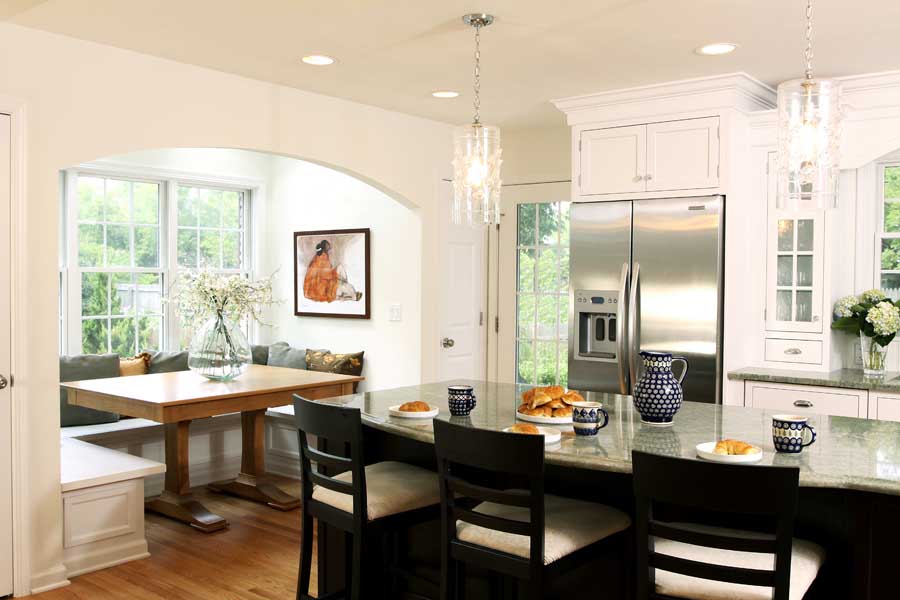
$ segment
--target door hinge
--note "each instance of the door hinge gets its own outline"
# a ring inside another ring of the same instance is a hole
[[[578,184],[579,190],[581,187],[581,183],[582,179],[580,174],[579,173],[577,180],[578,180]]]
[[[483,326],[484,322],[484,315],[483,311],[480,311],[479,314],[479,326]]]
[[[580,139],[579,138],[578,147],[579,152],[581,152],[582,148],[582,140]]]
[[[499,316],[495,316],[495,324],[494,322],[495,333],[499,333]]]

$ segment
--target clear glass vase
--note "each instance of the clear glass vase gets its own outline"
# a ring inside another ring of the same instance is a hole
[[[212,380],[229,381],[241,375],[251,362],[251,349],[245,335],[237,325],[222,313],[217,313],[207,321],[195,335],[190,345],[188,365],[190,369]]]
[[[864,375],[871,377],[882,377],[885,371],[886,349],[880,345],[872,338],[860,332],[861,354],[863,365]]]

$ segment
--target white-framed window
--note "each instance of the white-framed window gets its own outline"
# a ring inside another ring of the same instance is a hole
[[[567,348],[568,342],[569,202],[565,201],[517,204],[517,275],[516,381],[520,383],[535,385],[567,384],[568,374]]]
[[[227,184],[79,169],[67,172],[65,178],[66,218],[62,236],[66,249],[61,290],[64,335],[61,342],[68,354],[113,352],[128,357],[144,350],[179,349],[187,345],[187,337],[181,332],[172,306],[162,301],[180,270],[205,268],[238,276],[250,276],[249,217],[251,190]]]
[[[877,187],[880,209],[876,247],[876,267],[877,280],[876,285],[885,291],[894,298],[900,298],[900,162],[879,164],[877,171],[878,183]]]

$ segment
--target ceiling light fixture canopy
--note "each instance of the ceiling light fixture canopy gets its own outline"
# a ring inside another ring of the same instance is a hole
[[[840,82],[833,79],[815,79],[812,73],[812,0],[806,0],[806,70],[804,78],[787,81],[779,85],[777,90],[778,130],[777,174],[777,208],[790,210],[832,208],[836,207],[841,127]]]
[[[480,115],[480,30],[494,22],[494,16],[487,14],[477,13],[463,16],[463,22],[475,29],[474,80],[474,117],[472,123],[456,127],[453,134],[454,143],[453,176],[454,195],[451,214],[454,224],[499,224],[501,183],[500,170],[502,164],[499,127],[481,124]]]

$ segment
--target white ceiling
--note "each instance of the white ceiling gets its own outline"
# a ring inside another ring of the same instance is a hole
[[[803,0],[486,0],[477,2],[450,0],[85,0],[0,0],[0,17],[27,26],[449,122],[462,123],[471,120],[472,31],[460,21],[460,16],[480,9],[497,15],[497,22],[483,32],[482,116],[485,122],[516,128],[561,125],[564,117],[550,105],[549,99],[742,70],[772,85],[803,73]],[[815,71],[822,75],[844,75],[900,69],[900,0],[817,0],[815,4]],[[712,41],[732,41],[741,46],[734,54],[721,57],[699,57],[693,48]],[[321,52],[338,57],[338,64],[325,68],[302,65],[299,56]],[[431,90],[458,89],[462,96],[453,100],[432,99]]]

